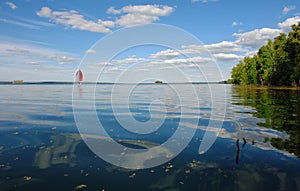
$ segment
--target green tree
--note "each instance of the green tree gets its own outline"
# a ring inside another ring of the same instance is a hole
[[[298,25],[294,25],[292,26],[292,30],[288,35],[287,43],[286,46],[286,50],[288,53],[289,58],[291,63],[289,64],[291,65],[290,68],[291,75],[290,76],[290,81],[298,86],[299,86],[300,80],[300,23],[299,21]]]
[[[263,46],[258,50],[257,54],[252,57],[246,57],[237,64],[232,70],[232,82],[236,84],[244,84],[277,85],[295,85],[300,86],[300,21],[298,24],[291,27],[291,31],[288,35],[282,33],[273,39],[275,40],[269,40],[267,44]]]
[[[289,85],[290,83],[290,77],[292,68],[291,67],[289,58],[288,53],[286,50],[287,39],[286,34],[282,33],[280,35],[275,38],[274,42],[275,56],[274,54],[275,66],[275,71],[272,77],[272,85]]]

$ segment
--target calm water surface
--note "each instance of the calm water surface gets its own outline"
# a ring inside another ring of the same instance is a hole
[[[200,118],[196,128],[196,132],[188,146],[176,157],[167,163],[153,168],[137,170],[124,169],[107,163],[92,152],[82,140],[74,120],[72,105],[72,85],[0,85],[0,190],[108,190],[220,190],[224,191],[241,190],[300,190],[300,129],[300,96],[294,90],[276,90],[256,89],[249,87],[235,87],[225,84],[226,96],[216,96],[217,101],[213,106],[210,102],[210,94],[216,95],[221,94],[221,85],[211,85],[211,93],[206,85],[194,85],[199,97],[200,107],[190,102],[186,105],[180,105],[180,98],[173,89],[166,85],[139,85],[132,93],[129,99],[129,113],[125,104],[127,97],[118,92],[115,101],[118,108],[118,113],[114,113],[110,102],[111,89],[113,85],[97,85],[95,96],[96,110],[100,120],[108,134],[120,143],[133,148],[143,148],[163,143],[175,132],[182,117],[186,119]],[[168,112],[164,122],[155,132],[142,135],[128,132],[122,128],[114,115],[133,116],[135,120],[143,122],[161,115],[162,102]],[[199,155],[198,150],[212,112],[219,114],[222,109],[226,102],[226,113],[222,128],[215,143],[206,153]],[[86,98],[85,85],[75,87],[79,97]],[[149,103],[154,95],[159,101],[151,106],[154,112],[150,114],[149,109]],[[186,107],[188,112],[185,116],[180,115],[181,107]],[[186,85],[173,85],[175,89],[184,89]],[[79,112],[87,112],[83,106]],[[194,116],[200,111],[200,116]],[[187,94],[186,98],[193,95]]]

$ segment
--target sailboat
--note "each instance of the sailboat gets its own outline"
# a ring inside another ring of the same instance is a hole
[[[79,85],[82,83],[83,79],[83,72],[79,69],[78,69],[75,74],[76,76],[75,82]]]

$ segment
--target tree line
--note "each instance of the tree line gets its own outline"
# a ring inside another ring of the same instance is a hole
[[[300,86],[300,21],[298,24],[292,25],[291,28],[292,30],[288,34],[282,33],[278,36],[273,39],[274,40],[269,40],[267,44],[259,48],[258,52],[252,57],[247,56],[242,60],[232,69],[231,76],[231,83],[238,84],[250,84],[261,85],[284,86],[294,86],[292,85]]]

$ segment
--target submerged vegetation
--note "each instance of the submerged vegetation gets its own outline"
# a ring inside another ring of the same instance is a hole
[[[246,57],[237,64],[232,70],[231,77],[232,77],[231,82],[235,84],[247,84],[262,85],[285,86],[290,86],[295,85],[298,87],[300,84],[300,22],[298,22],[298,25],[291,25],[292,31],[287,34],[282,33],[273,40],[269,40],[267,44],[261,47],[256,54],[252,57]]]

